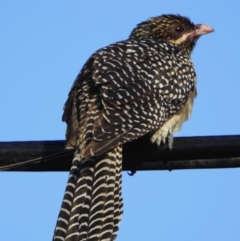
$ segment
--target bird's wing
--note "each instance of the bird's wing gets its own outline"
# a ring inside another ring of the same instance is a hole
[[[90,59],[79,75],[70,93],[72,104],[76,98],[81,100],[82,112],[76,117],[79,113],[74,110],[74,103],[70,111],[66,107],[65,116],[68,121],[79,118],[79,122],[84,123],[85,133],[90,121],[88,131],[88,140],[84,147],[83,157],[97,156],[115,147],[137,138],[149,132],[157,129],[161,126],[186,103],[189,93],[193,87],[194,75],[186,75],[182,74],[181,69],[187,66],[182,66],[183,61],[189,68],[193,68],[188,56],[180,63],[176,56],[180,56],[182,59],[181,53],[175,54],[175,47],[164,42],[149,40],[135,41],[137,40],[129,40],[113,44],[96,52]],[[86,139],[86,135],[82,133],[81,136]]]
[[[86,127],[84,124],[89,118],[88,105],[87,103],[94,98],[91,94],[92,86],[92,80],[91,76],[92,74],[92,70],[93,54],[85,64],[76,78],[73,84],[69,93],[68,98],[64,106],[64,112],[61,120],[67,122],[66,139],[66,149],[73,149],[80,144],[76,142],[84,142],[84,138],[79,136],[79,131]],[[81,122],[86,121],[83,123]]]

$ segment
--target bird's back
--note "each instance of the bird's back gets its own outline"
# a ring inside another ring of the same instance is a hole
[[[183,107],[187,100],[190,92],[193,91],[195,83],[195,72],[189,56],[176,46],[159,39],[150,39],[146,40],[128,40],[115,43],[99,50],[91,56],[79,74],[70,92],[64,114],[64,119],[68,124],[67,145],[72,145],[72,140],[78,137],[81,148],[82,157],[98,156],[117,146],[133,140],[149,132],[155,131]]]

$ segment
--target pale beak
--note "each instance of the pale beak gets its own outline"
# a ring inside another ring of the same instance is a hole
[[[172,43],[178,45],[182,44],[184,42],[189,41],[189,43],[197,39],[202,35],[210,33],[214,31],[215,30],[211,27],[207,25],[200,24],[196,24],[198,25],[195,25],[195,30],[191,30],[191,31],[184,34],[179,38],[176,40],[168,40]]]
[[[196,26],[195,24],[195,30],[193,34],[191,35],[194,37],[199,37],[199,36],[213,32],[215,30],[210,26],[201,24],[197,24]]]

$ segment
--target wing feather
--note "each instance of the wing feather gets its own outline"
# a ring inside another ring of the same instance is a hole
[[[181,74],[180,79],[178,75],[183,67],[193,68],[191,61],[173,45],[154,40],[128,40],[113,44],[98,51],[92,55],[78,76],[70,92],[69,97],[66,103],[63,118],[68,124],[67,141],[71,144],[73,139],[85,144],[81,145],[82,151],[82,157],[98,156],[115,147],[135,139],[159,128],[179,110],[183,107],[187,100],[189,95],[193,88],[195,76],[195,71],[190,75]],[[80,112],[77,112],[78,106],[80,106]]]

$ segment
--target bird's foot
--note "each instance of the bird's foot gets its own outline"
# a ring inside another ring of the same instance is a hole
[[[168,126],[165,125],[160,128],[160,129],[155,132],[151,138],[151,142],[154,143],[156,143],[159,147],[162,144],[168,144],[168,148],[171,150],[173,146],[173,141],[172,128],[171,128]]]
[[[134,170],[129,170],[131,171],[126,173],[130,176],[133,176],[136,172],[135,168]]]

